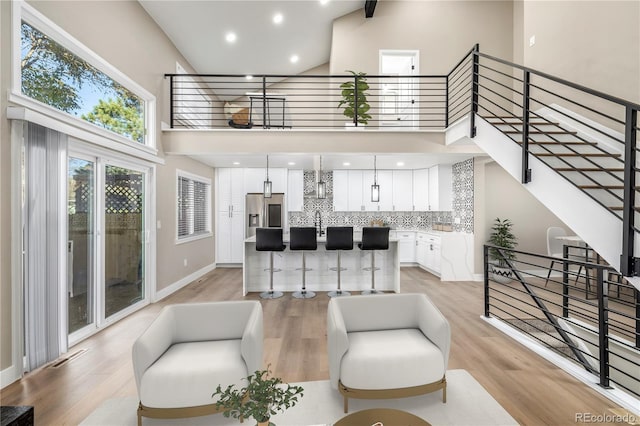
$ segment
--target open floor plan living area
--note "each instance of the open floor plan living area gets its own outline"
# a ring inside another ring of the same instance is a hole
[[[0,0],[0,425],[156,425],[401,426],[436,425],[471,426],[600,424],[640,426],[640,215],[638,141],[640,133],[640,2],[636,0],[569,1],[523,0],[122,0]]]

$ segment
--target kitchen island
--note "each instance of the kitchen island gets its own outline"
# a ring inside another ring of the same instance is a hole
[[[317,292],[327,292],[337,289],[337,271],[328,269],[337,267],[337,252],[325,249],[326,237],[318,237],[318,247],[316,251],[306,251],[306,266],[311,269],[306,272],[306,289]],[[371,288],[371,272],[362,269],[371,265],[371,251],[361,251],[357,246],[363,235],[359,232],[354,232],[354,250],[341,252],[341,267],[346,269],[341,272],[341,288],[347,291],[361,291]],[[243,262],[243,295],[252,292],[261,292],[269,289],[269,252],[256,252],[255,236],[245,239]],[[302,277],[302,252],[289,250],[289,234],[285,233],[283,237],[286,251],[274,253],[274,269],[282,271],[274,273],[274,290],[293,292],[301,289]],[[375,251],[376,263],[375,281],[377,290],[400,292],[400,266],[398,254],[398,238],[390,238],[388,251]]]

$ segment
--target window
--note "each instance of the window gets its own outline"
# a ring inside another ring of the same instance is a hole
[[[210,194],[211,182],[209,179],[189,174],[178,170],[177,181],[177,240],[182,241],[210,236],[211,232]]]
[[[155,97],[68,34],[26,3],[17,1],[14,14],[14,40],[13,66],[14,74],[11,101],[24,105],[36,111],[44,112],[49,107],[77,118],[78,122],[72,121],[67,122],[79,128],[89,128],[83,121],[110,131],[102,132],[102,136],[121,142],[126,140],[134,142],[136,146],[154,146]]]

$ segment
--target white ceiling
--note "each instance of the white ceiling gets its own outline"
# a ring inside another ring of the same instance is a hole
[[[383,154],[377,155],[377,169],[415,169],[426,168],[438,164],[451,164],[465,160],[475,156],[474,154],[411,154]],[[195,155],[191,157],[214,168],[221,167],[266,167],[266,155],[226,154],[224,155]],[[373,169],[373,155],[353,154],[328,154],[322,156],[322,170],[349,169]],[[318,169],[320,156],[315,154],[278,154],[269,156],[269,167],[312,170]],[[405,166],[398,166],[397,162],[403,162]],[[345,166],[344,162],[349,162],[350,166]],[[296,163],[290,166],[290,162]]]
[[[190,1],[170,0],[138,0],[142,6],[163,30],[198,73],[235,74],[297,74],[328,62],[331,43],[332,23],[334,19],[364,7],[364,0],[331,0],[323,4],[318,0],[275,1],[215,0]],[[225,34],[232,31],[238,36],[234,43],[225,42]],[[277,12],[283,15],[282,24],[273,24],[273,17]],[[293,65],[289,58],[295,54],[300,60]],[[164,70],[169,73],[175,70]]]

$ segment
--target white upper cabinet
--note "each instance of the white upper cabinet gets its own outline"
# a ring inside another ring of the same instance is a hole
[[[217,175],[216,194],[216,211],[232,211],[230,210],[240,211],[244,211],[245,195],[245,191],[243,183],[243,169],[229,168],[219,168],[215,170]]]
[[[390,170],[378,170],[378,183],[380,186],[380,200],[378,204],[378,211],[393,211],[393,172]]]
[[[304,176],[303,170],[288,170],[287,181],[287,190],[285,193],[287,200],[287,205],[288,211],[303,211],[304,205]]]
[[[349,170],[348,173],[348,189],[347,187],[348,195],[348,211],[363,211],[363,196],[362,187],[363,175],[361,170]],[[335,192],[335,186],[334,189]]]
[[[349,171],[345,170],[334,170],[333,175],[333,199],[334,211],[349,211]]]
[[[264,182],[266,179],[266,168],[244,168],[244,180],[246,193],[262,193],[264,189]],[[272,193],[285,193],[287,189],[287,170],[283,168],[269,168],[269,178],[272,183]]]
[[[429,192],[428,196],[429,200],[429,210],[436,211],[447,211],[452,210],[452,169],[451,165],[439,165],[429,168]]]
[[[392,189],[393,207],[393,211],[413,211],[413,172],[410,170],[392,170],[393,178],[393,191]]]
[[[415,211],[425,211],[429,210],[429,200],[428,196],[429,192],[429,169],[418,169],[413,171],[413,203]]]

